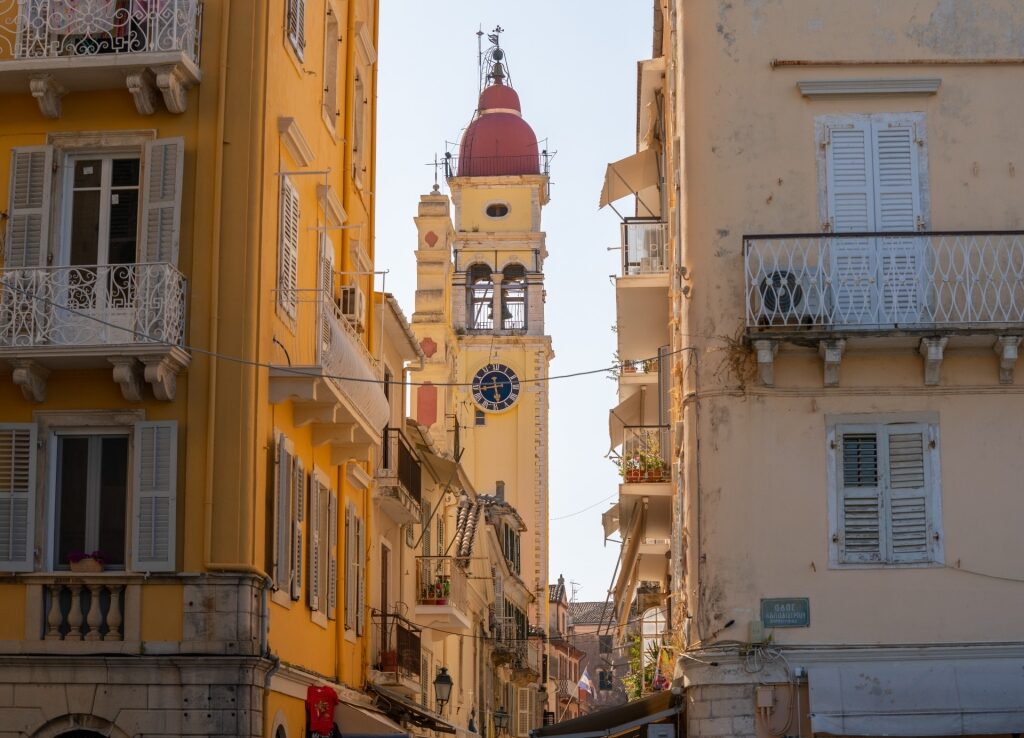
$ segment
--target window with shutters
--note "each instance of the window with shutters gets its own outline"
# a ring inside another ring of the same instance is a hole
[[[305,0],[286,0],[286,35],[293,50],[300,61],[304,59],[305,39]]]
[[[345,627],[356,635],[362,635],[364,628],[365,594],[366,538],[364,523],[353,504],[349,502],[346,507],[345,528]]]
[[[328,1],[326,14],[324,48],[324,58],[322,114],[324,121],[333,134],[336,129],[338,117],[340,113],[338,101],[338,82],[339,76],[338,69],[339,51],[342,40],[336,5]]]
[[[273,578],[275,585],[275,602],[286,605],[301,598],[303,560],[304,522],[307,516],[306,491],[306,475],[303,463],[296,453],[292,441],[278,431],[275,446],[276,464],[274,504],[275,522]]]
[[[368,77],[365,67],[360,67],[356,73],[353,98],[352,147],[352,155],[353,179],[357,187],[362,188],[367,164],[367,150],[368,146],[367,137],[367,119],[369,106],[367,96],[367,90],[364,80]]]
[[[287,317],[294,321],[296,317],[298,278],[298,260],[300,221],[300,203],[298,193],[294,185],[288,177],[281,177],[278,271],[277,279],[278,297],[277,302]]]
[[[337,547],[337,496],[330,488],[328,477],[319,468],[315,468],[310,480],[307,532],[308,542],[308,575],[307,592],[309,608],[320,617],[313,617],[324,626],[329,618],[334,620],[336,607]]]
[[[829,426],[831,547],[830,560],[835,565],[917,565],[943,562],[941,491],[937,482],[939,476],[938,423],[909,419],[905,422],[837,422]]]

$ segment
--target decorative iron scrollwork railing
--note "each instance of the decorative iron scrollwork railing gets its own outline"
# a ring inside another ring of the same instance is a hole
[[[1008,326],[1017,328],[1024,320],[1024,231],[973,231],[965,232],[888,232],[760,235],[744,237],[744,279],[747,328],[752,331],[797,329],[858,330],[913,330]]]
[[[19,268],[6,271],[0,277],[0,348],[51,346],[84,346],[162,344],[180,346],[184,337],[187,282],[183,274],[166,262],[136,264],[88,265],[60,267]]]
[[[176,51],[186,52],[195,64],[199,63],[202,5],[198,0],[0,0],[0,58],[51,58]]]

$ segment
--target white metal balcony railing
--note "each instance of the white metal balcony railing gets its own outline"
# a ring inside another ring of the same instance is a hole
[[[296,375],[322,376],[335,385],[365,417],[373,429],[383,429],[390,411],[387,399],[382,389],[378,362],[372,355],[332,295],[323,290],[300,289],[296,290],[273,290],[274,300],[281,308],[281,314],[293,327],[293,332],[276,336],[276,340],[284,350],[289,368],[295,370]]]
[[[1019,327],[1024,320],[1024,231],[842,233],[745,236],[744,241],[746,324],[749,329],[902,330],[950,329],[972,327]]]
[[[126,583],[122,581],[112,581],[109,577],[81,578],[72,583],[54,583],[43,586],[43,640],[81,641],[124,641],[123,625],[125,616],[124,608]]]
[[[627,483],[656,482],[668,481],[668,470],[667,451],[669,447],[669,426],[625,426],[623,433],[621,464],[623,480]]]
[[[132,264],[23,268],[6,271],[0,278],[0,349],[9,348],[52,346],[87,346],[163,344],[181,346],[184,337],[187,282],[183,274],[168,263]]]
[[[668,266],[666,250],[667,234],[667,224],[663,221],[651,219],[627,218],[621,225],[622,276],[662,273],[666,271]]]
[[[198,65],[202,6],[199,0],[0,0],[0,58],[24,59],[93,56],[104,54],[121,54],[182,51]]]
[[[416,558],[417,579],[418,585],[417,604],[424,605],[452,606],[463,612],[467,612],[467,578],[465,572],[453,556],[439,556],[427,557],[421,556]]]

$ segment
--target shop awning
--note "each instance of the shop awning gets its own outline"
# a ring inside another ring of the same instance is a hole
[[[684,705],[682,695],[673,695],[669,690],[655,693],[645,698],[562,722],[532,730],[530,735],[534,738],[544,738],[550,736],[563,736],[567,738],[609,738],[635,729],[646,724],[667,721],[682,712]]]
[[[385,715],[377,711],[339,701],[335,708],[334,715],[334,722],[343,738],[409,738],[408,732]]]
[[[876,662],[853,662],[808,666],[809,692],[812,731],[834,735],[941,736],[1020,733],[1024,727],[1024,659],[965,659]]]
[[[601,208],[619,199],[657,185],[659,181],[657,151],[651,147],[608,165],[600,199]]]
[[[436,713],[425,708],[400,694],[376,685],[370,685],[372,690],[379,696],[379,707],[393,719],[399,721],[407,721],[419,727],[440,732],[452,734],[456,733],[456,727],[442,718]]]

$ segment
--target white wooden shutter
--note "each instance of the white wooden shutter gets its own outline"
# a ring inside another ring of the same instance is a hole
[[[346,564],[345,579],[345,627],[353,630],[356,626],[355,612],[357,601],[356,595],[357,583],[357,559],[355,551],[355,518],[353,506],[349,503],[346,507],[345,526],[345,560]]]
[[[531,727],[531,689],[524,687],[520,687],[516,689],[516,719],[515,732],[516,736],[525,737],[529,735],[529,731]]]
[[[826,187],[829,227],[834,233],[875,231],[874,184],[872,170],[872,136],[870,123],[866,118],[832,126],[828,129],[826,142]],[[874,324],[877,310],[876,260],[872,238],[844,239],[831,240],[832,298],[833,322],[841,324]]]
[[[361,517],[356,517],[357,559],[356,634],[361,636],[364,630],[365,592],[366,546],[365,525]]]
[[[328,539],[328,558],[329,556],[327,595],[327,614],[329,619],[336,619],[338,574],[338,496],[332,491],[329,496],[328,507],[329,532]]]
[[[839,518],[838,541],[840,560],[845,563],[877,563],[883,560],[882,484],[881,473],[884,456],[883,440],[874,426],[838,426],[837,431],[837,513]]]
[[[288,37],[299,59],[302,60],[304,56],[304,49],[306,44],[304,35],[305,17],[305,0],[287,0],[287,15],[286,24]]]
[[[318,286],[321,291],[318,307],[320,314],[320,335],[322,351],[326,352],[330,351],[332,338],[331,333],[334,298],[334,257],[333,242],[322,232],[320,240],[319,269],[319,282]]]
[[[165,262],[177,265],[179,252],[180,219],[185,143],[181,137],[149,141],[145,144],[142,204],[142,224],[138,260],[145,263]]]
[[[923,226],[916,125],[911,121],[877,122],[872,125],[874,156],[875,221],[877,231],[913,231]],[[920,238],[882,238],[877,245],[881,270],[879,289],[883,314],[880,319],[887,324],[919,322],[924,287]]]
[[[300,219],[300,203],[297,190],[288,177],[282,177],[281,182],[278,285],[278,301],[288,316],[294,319],[296,315],[298,262],[299,225]]]
[[[53,146],[35,146],[31,147],[19,147],[12,149],[12,159],[9,192],[8,220],[4,268],[8,270],[19,267],[34,267],[46,265],[47,261],[53,162]]]
[[[315,472],[310,482],[308,528],[309,545],[308,584],[308,595],[309,605],[312,610],[320,610],[320,566],[321,546],[319,521],[320,517],[320,483]]]
[[[134,479],[133,488],[134,530],[131,562],[134,571],[164,572],[175,569],[176,518],[177,422],[173,421],[137,422],[134,427]]]
[[[275,497],[275,523],[274,578],[277,589],[290,591],[290,578],[292,555],[291,539],[292,535],[292,510],[293,464],[294,460],[292,444],[284,434],[277,434],[277,467]]]
[[[32,571],[34,563],[34,540],[37,432],[36,424],[0,424],[0,572],[23,572]]]
[[[894,563],[926,562],[933,560],[932,544],[936,530],[932,512],[933,504],[929,452],[929,430],[926,425],[914,424],[887,425],[888,463],[887,506],[889,537],[889,558]]]
[[[301,600],[303,536],[303,523],[305,515],[306,476],[302,460],[294,456],[292,484],[292,498],[294,502],[294,508],[292,516],[292,525],[293,533],[291,541],[292,546],[291,553],[292,559],[291,570],[291,597],[293,601]]]

